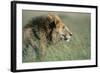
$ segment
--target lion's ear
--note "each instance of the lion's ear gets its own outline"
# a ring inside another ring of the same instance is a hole
[[[48,14],[48,19],[51,20],[54,18],[52,16]]]
[[[49,26],[51,29],[55,28],[55,24],[53,16],[51,14],[47,14],[49,15],[47,16],[49,21]]]

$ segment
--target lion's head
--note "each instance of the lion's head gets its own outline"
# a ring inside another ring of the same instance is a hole
[[[62,21],[58,15],[52,14],[48,14],[48,17],[52,22],[49,24],[52,29],[51,31],[52,35],[51,33],[51,39],[54,43],[60,41],[60,40],[64,40],[68,42],[69,41],[70,41],[72,34],[72,33],[68,28]]]

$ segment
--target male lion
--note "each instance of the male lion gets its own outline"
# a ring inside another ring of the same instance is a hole
[[[23,28],[23,40],[24,48],[28,48],[30,46],[35,50],[36,56],[39,60],[39,61],[43,61],[45,54],[46,44],[50,44],[51,42],[51,44],[59,42],[60,40],[64,40],[69,41],[71,36],[72,36],[72,34],[68,28],[61,20],[59,16],[55,14],[49,14],[47,15],[39,16],[32,18],[32,20],[26,24]],[[39,43],[36,42],[38,41]]]

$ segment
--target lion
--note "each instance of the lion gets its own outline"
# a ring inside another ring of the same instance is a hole
[[[68,42],[70,39],[72,35],[72,33],[68,28],[62,21],[60,17],[56,14],[50,13],[46,14],[48,15],[39,16],[32,18],[33,19],[29,21],[28,24],[26,24],[23,28],[23,40],[24,48],[28,48],[30,46],[34,49],[36,54],[36,58],[40,61],[43,61],[45,56],[45,53],[46,45],[52,43],[50,44],[58,43],[58,42],[63,40]],[[38,40],[38,44],[37,42]]]

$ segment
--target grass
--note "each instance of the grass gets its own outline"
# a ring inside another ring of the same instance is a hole
[[[71,41],[66,43],[67,42],[59,42],[58,44],[49,46],[50,47],[46,48],[46,53],[44,61],[57,61],[72,60],[84,60],[89,59],[91,58],[91,54],[90,39],[91,39],[90,36],[91,35],[90,32],[91,32],[90,29],[91,26],[89,25],[91,24],[90,21],[91,23],[90,18],[91,18],[89,13],[68,13],[54,12],[57,14],[61,17],[62,21],[67,25],[72,32],[73,34]],[[22,61],[25,62],[36,62],[35,57],[35,52],[30,48],[28,49],[23,49]],[[33,17],[37,15],[40,15],[47,14],[47,12],[43,12],[31,11],[24,10],[23,13],[23,25],[25,25],[31,17]]]

